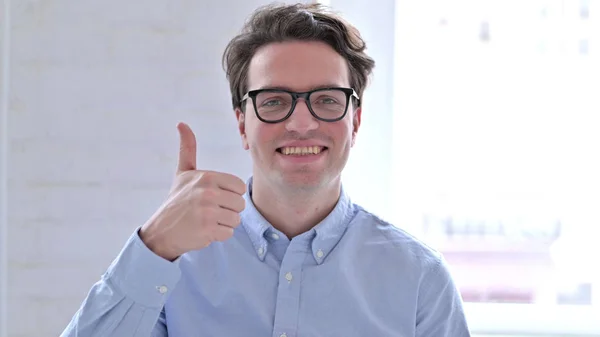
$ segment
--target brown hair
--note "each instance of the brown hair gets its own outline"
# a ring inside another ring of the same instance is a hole
[[[310,41],[320,41],[328,44],[347,60],[349,68],[350,84],[355,90],[361,99],[375,64],[374,60],[365,53],[366,45],[358,30],[340,16],[321,4],[314,3],[308,4],[299,3],[293,5],[273,4],[262,7],[255,11],[243,27],[242,32],[231,40],[224,51],[222,62],[230,86],[233,108],[241,108],[241,99],[247,90],[247,75],[250,62],[257,49],[269,43],[295,40]]]

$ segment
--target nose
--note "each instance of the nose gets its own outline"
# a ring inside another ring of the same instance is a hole
[[[311,113],[305,100],[299,98],[292,114],[286,121],[286,129],[289,131],[294,131],[300,133],[306,133],[309,131],[317,129],[319,126],[319,122]]]

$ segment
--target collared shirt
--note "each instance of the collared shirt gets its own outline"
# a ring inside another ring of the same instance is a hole
[[[242,224],[237,227],[232,238],[226,241],[213,243],[205,249],[189,252],[172,262],[162,259],[146,247],[135,232],[100,280],[93,287],[61,337],[121,336],[186,337],[190,336],[311,337],[331,336],[358,337],[372,336],[461,337],[470,336],[463,310],[461,298],[442,256],[406,232],[378,218],[352,202],[344,189],[333,211],[314,228],[291,239],[273,227],[257,210],[251,200],[252,179],[249,179],[246,197],[246,208],[241,214]]]

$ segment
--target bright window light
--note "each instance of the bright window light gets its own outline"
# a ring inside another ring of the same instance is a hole
[[[475,331],[489,333],[543,333],[600,334],[600,193],[600,0],[546,0],[524,1],[475,0],[398,0],[396,21],[393,155],[394,159],[394,223],[410,231],[443,253],[451,267],[466,304],[470,322]]]

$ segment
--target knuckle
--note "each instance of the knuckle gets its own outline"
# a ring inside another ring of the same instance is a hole
[[[224,229],[226,230],[222,231],[224,238],[222,239],[226,240],[232,237],[234,233],[234,229],[229,227],[225,227]]]
[[[230,225],[237,227],[241,222],[241,216],[237,213],[232,213],[229,219],[230,221],[229,220]]]
[[[177,177],[186,182],[195,177],[197,177],[198,173],[199,172],[191,170],[189,171],[184,171],[180,173],[178,173]]]
[[[200,219],[203,224],[206,225],[211,224],[209,223],[213,222],[215,215],[215,211],[210,208],[203,208],[200,212]]]
[[[215,226],[213,225],[206,227],[206,231],[205,234],[208,239],[212,242],[217,240],[217,234],[215,231]]]
[[[200,183],[204,185],[212,185],[216,182],[217,178],[217,174],[214,172],[210,171],[206,171],[202,173],[199,179],[199,183]]]
[[[238,184],[237,189],[240,189],[238,190],[242,192],[240,194],[242,195],[246,193],[246,184],[241,180],[239,180],[237,186]]]
[[[184,189],[188,186],[190,185],[194,186],[194,181],[197,180],[197,172],[195,171],[186,171],[177,175],[175,179],[173,181],[171,185],[171,191],[176,191]]]
[[[215,200],[217,193],[214,189],[208,188],[201,188],[199,192],[199,197],[201,201],[207,201],[209,202]]]
[[[212,234],[215,240],[218,241],[223,241],[229,238],[229,232],[226,227],[220,226],[215,226],[213,229]]]
[[[207,233],[207,237],[210,242],[218,241],[216,235],[213,230],[212,230]]]

